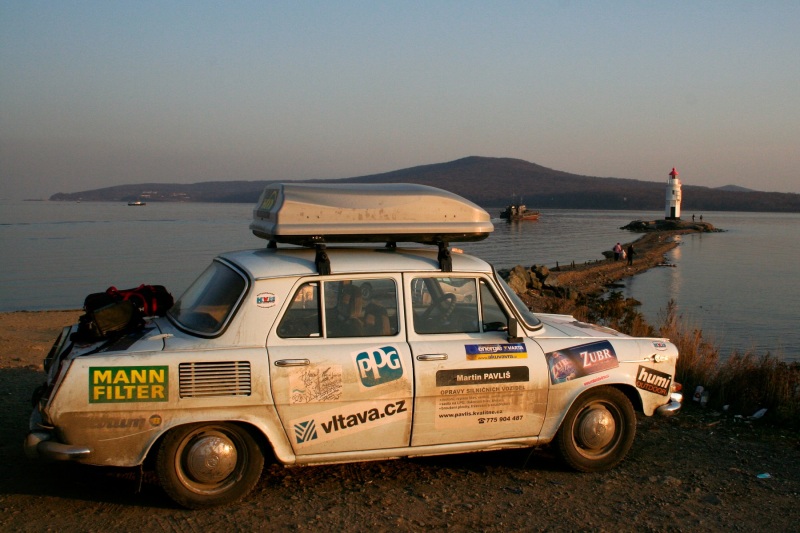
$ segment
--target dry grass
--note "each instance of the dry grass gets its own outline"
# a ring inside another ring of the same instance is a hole
[[[797,424],[800,416],[800,363],[783,361],[769,354],[757,354],[749,351],[742,353],[735,352],[723,358],[716,344],[703,338],[702,331],[693,327],[678,315],[675,303],[670,301],[661,317],[660,334],[669,339],[677,346],[680,354],[676,371],[676,380],[684,386],[685,396],[689,397],[698,385],[702,385],[709,393],[709,404],[719,409],[728,406],[729,412],[748,416],[763,408],[767,408],[767,416],[775,422]]]
[[[629,335],[639,337],[660,336],[668,339],[678,347],[679,355],[675,379],[683,385],[686,401],[690,401],[697,386],[702,385],[709,394],[709,406],[718,409],[728,406],[728,412],[748,416],[763,408],[767,409],[767,419],[786,425],[800,425],[800,362],[789,363],[769,354],[757,354],[751,351],[722,354],[714,340],[705,338],[701,330],[678,315],[676,303],[671,300],[660,316],[658,329],[653,328],[636,309],[639,303],[631,299],[625,299],[620,292],[612,292],[604,296],[583,298],[576,301],[552,297],[538,303],[538,310],[550,313],[570,314],[581,320],[607,326]]]

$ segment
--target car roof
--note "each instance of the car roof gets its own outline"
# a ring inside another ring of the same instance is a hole
[[[326,251],[330,262],[331,274],[364,273],[417,272],[441,272],[437,249],[432,247],[426,249],[415,248],[328,247]],[[260,279],[280,277],[314,275],[318,273],[315,263],[316,250],[303,247],[286,247],[284,248],[265,248],[224,253],[218,257],[236,265],[254,279]],[[453,274],[478,272],[491,273],[492,269],[490,264],[476,257],[458,252],[452,252],[452,272],[442,272],[445,277]]]

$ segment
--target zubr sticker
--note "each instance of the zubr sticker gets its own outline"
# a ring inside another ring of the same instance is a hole
[[[619,366],[618,360],[613,347],[609,341],[601,341],[567,348],[547,353],[546,357],[550,371],[551,384],[563,383],[581,377],[605,371]]]
[[[361,384],[365,387],[369,388],[394,381],[403,377],[403,369],[400,356],[396,348],[389,346],[376,348],[358,353],[355,357],[355,362],[359,373]]]
[[[168,402],[168,366],[145,366],[143,367],[89,367],[89,403],[159,402]]]
[[[256,295],[256,303],[258,307],[265,308],[270,308],[274,306],[276,302],[276,298],[274,294],[268,292],[264,292]]]
[[[510,359],[522,359],[527,358],[527,350],[524,343],[506,343],[504,344],[481,344],[465,345],[466,356],[467,360],[487,360]]]
[[[639,366],[636,378],[636,386],[641,389],[661,395],[667,395],[670,389],[672,379],[671,375],[643,366]]]

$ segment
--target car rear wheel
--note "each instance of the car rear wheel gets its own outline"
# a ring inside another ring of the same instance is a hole
[[[635,413],[629,399],[620,390],[610,387],[599,387],[590,390],[576,400],[567,414],[556,436],[556,444],[560,455],[569,466],[581,472],[597,472],[611,469],[623,460],[630,448],[635,437],[636,427]]]
[[[160,483],[168,495],[179,504],[191,509],[198,509],[227,504],[240,500],[250,492],[259,480],[264,464],[264,456],[259,446],[252,436],[242,427],[227,423],[190,425],[174,429],[167,434],[159,449],[156,467]]]

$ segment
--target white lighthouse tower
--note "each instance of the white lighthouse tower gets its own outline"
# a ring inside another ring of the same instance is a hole
[[[674,167],[670,173],[666,193],[665,220],[679,220],[681,212],[681,182],[678,176],[679,174]]]

